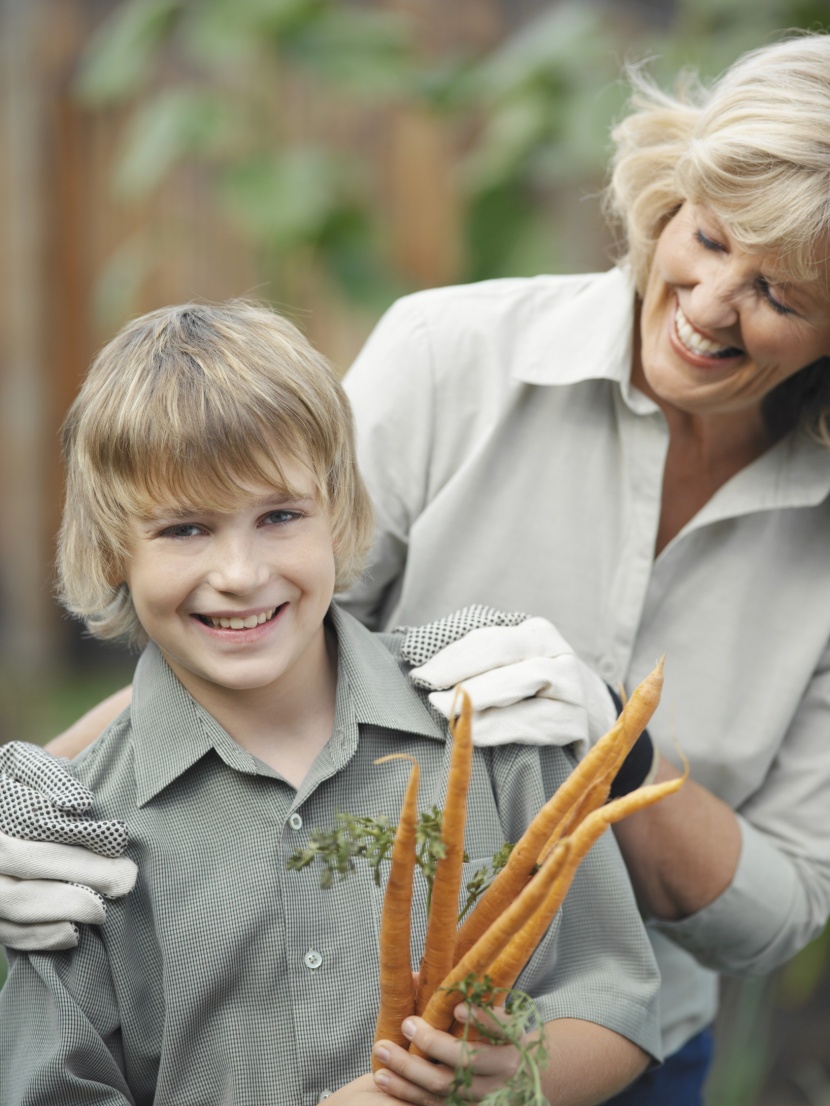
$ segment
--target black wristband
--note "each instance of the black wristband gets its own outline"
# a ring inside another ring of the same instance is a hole
[[[647,730],[643,730],[640,736],[634,744],[620,768],[612,783],[609,794],[609,799],[614,799],[630,793],[640,787],[649,776],[654,765],[655,751],[652,740]],[[609,685],[608,690],[615,703],[618,713],[623,709],[622,701],[613,689]]]

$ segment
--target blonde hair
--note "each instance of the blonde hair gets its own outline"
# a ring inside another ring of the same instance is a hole
[[[217,510],[237,500],[240,483],[274,486],[290,493],[279,462],[298,461],[312,473],[317,496],[329,515],[333,538],[338,590],[347,587],[359,574],[372,537],[372,509],[357,467],[351,411],[346,397],[330,366],[293,325],[266,307],[239,300],[216,306],[190,304],[160,309],[130,322],[96,356],[62,428],[67,487],[57,559],[60,600],[95,636],[139,645],[147,641],[122,578],[129,549],[130,520],[173,498]]]
[[[694,74],[683,74],[674,95],[664,93],[639,69],[628,71],[633,89],[630,114],[611,131],[615,147],[610,182],[603,201],[610,222],[621,230],[621,262],[629,265],[638,293],[643,294],[659,234],[684,201],[704,204],[724,223],[736,244],[747,251],[775,253],[784,276],[793,280],[821,279],[830,292],[830,34],[804,33],[747,53],[707,89]],[[768,396],[767,410],[774,420],[782,414],[775,406],[795,408],[794,420],[830,444],[830,374],[825,363],[808,372],[809,380],[791,378]]]

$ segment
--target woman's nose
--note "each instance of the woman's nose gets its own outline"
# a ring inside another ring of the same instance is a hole
[[[739,316],[737,305],[738,290],[734,281],[730,280],[727,274],[720,273],[714,274],[710,273],[702,276],[692,288],[688,301],[689,310],[687,314],[693,324],[700,328],[713,330],[731,328],[737,323]]]

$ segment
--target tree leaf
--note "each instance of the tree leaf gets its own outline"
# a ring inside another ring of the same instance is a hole
[[[125,152],[117,168],[115,182],[118,193],[125,198],[132,198],[147,194],[161,182],[175,164],[188,156],[217,150],[233,134],[235,117],[230,103],[214,92],[185,88],[177,88],[164,91],[138,109],[128,132]]]
[[[129,0],[116,8],[91,39],[82,57],[75,84],[76,92],[82,100],[90,104],[103,104],[123,100],[135,94],[144,83],[153,67],[159,48],[174,26],[182,8],[182,0]]]

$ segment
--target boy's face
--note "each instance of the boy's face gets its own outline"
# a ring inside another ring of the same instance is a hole
[[[187,690],[208,708],[219,692],[260,694],[263,690],[315,689],[323,678],[326,659],[323,620],[332,598],[335,578],[333,542],[327,512],[318,504],[311,476],[303,466],[294,462],[283,465],[286,481],[299,495],[291,498],[273,488],[240,488],[239,499],[230,510],[203,510],[179,503],[160,504],[150,518],[133,518],[130,554],[125,576],[139,620]]]

